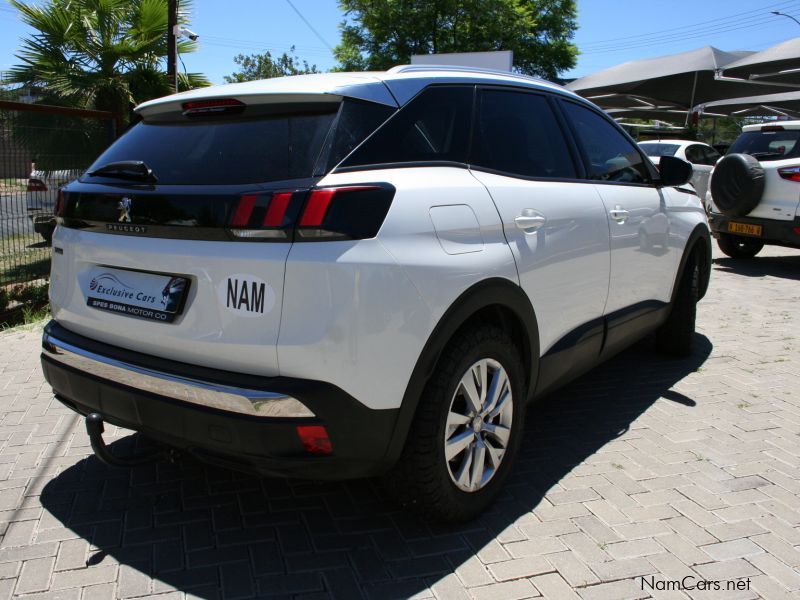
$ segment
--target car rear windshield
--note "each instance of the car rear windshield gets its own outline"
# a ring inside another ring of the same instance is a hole
[[[647,155],[651,157],[674,156],[680,146],[675,144],[653,143],[640,143],[639,146]]]
[[[728,151],[729,154],[736,153],[749,154],[761,161],[781,160],[800,156],[800,146],[798,142],[800,138],[800,130],[778,130],[776,131],[752,131],[744,132],[737,138]]]
[[[106,150],[89,169],[88,173],[111,163],[123,161],[141,161],[151,169],[159,184],[174,185],[223,185],[261,183],[311,177],[324,174],[329,165],[328,155],[347,153],[380,125],[394,110],[388,107],[363,102],[346,100],[340,104],[325,103],[315,107],[306,106],[302,112],[275,114],[249,118],[245,116],[217,117],[212,120],[172,122],[168,121],[142,122],[133,127]],[[91,182],[107,178],[103,177],[84,177],[84,181]]]

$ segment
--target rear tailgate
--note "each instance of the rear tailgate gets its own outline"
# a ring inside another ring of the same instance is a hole
[[[792,221],[800,209],[800,174],[795,172],[800,168],[800,159],[795,159],[764,161],[760,162],[765,172],[765,183],[764,190],[760,203],[746,216],[758,218]],[[786,176],[780,175],[783,170]]]
[[[261,222],[274,195],[269,192],[222,194],[189,186],[166,195],[160,190],[147,192],[74,183],[66,194],[70,212],[55,234],[51,292],[54,318],[69,329],[87,337],[132,350],[199,365],[263,375],[277,375],[276,343],[280,324],[285,263],[291,244],[291,239],[237,239],[224,222],[234,215],[242,198],[255,197],[252,220]],[[166,289],[174,278],[185,278],[185,289]],[[240,228],[239,232],[279,231]],[[131,221],[119,221],[127,209]],[[302,202],[303,190],[294,195],[297,202]]]
[[[268,376],[279,374],[276,347],[280,325],[286,260],[295,235],[295,225],[312,187],[330,167],[393,112],[391,107],[339,98],[308,95],[303,101],[281,103],[273,96],[267,104],[250,106],[236,100],[226,101],[200,101],[181,114],[160,113],[131,129],[102,155],[80,180],[67,186],[59,203],[59,226],[54,237],[51,295],[54,318],[66,328],[89,338],[139,352],[197,365]]]

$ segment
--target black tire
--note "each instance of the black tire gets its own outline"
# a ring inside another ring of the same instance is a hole
[[[656,332],[656,347],[661,352],[672,356],[683,357],[691,355],[696,326],[696,308],[700,293],[701,277],[704,259],[700,250],[696,248],[686,262],[669,316]]]
[[[721,251],[729,257],[735,259],[750,259],[756,256],[760,252],[764,245],[761,241],[754,239],[726,234],[719,234],[717,242]]]
[[[757,159],[747,154],[730,154],[722,158],[716,165],[711,179],[710,186],[713,199],[717,207],[723,214],[733,217],[747,215],[757,206],[761,199],[765,184],[765,175],[764,170]]]
[[[433,375],[424,389],[401,456],[394,468],[385,478],[386,485],[393,497],[403,506],[423,516],[442,522],[457,523],[476,517],[495,499],[510,471],[522,436],[525,413],[525,397],[524,370],[515,343],[502,329],[489,325],[482,325],[459,332],[443,351]],[[456,486],[445,453],[446,421],[461,380],[475,363],[487,358],[500,364],[508,376],[513,411],[508,444],[499,466],[481,489],[467,492]]]

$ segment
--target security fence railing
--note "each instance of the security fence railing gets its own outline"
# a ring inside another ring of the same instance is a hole
[[[0,315],[8,307],[9,298],[25,298],[25,286],[42,286],[50,276],[50,243],[55,223],[55,209],[59,188],[80,175],[116,135],[119,126],[117,117],[112,113],[12,101],[1,99],[0,104]],[[9,98],[7,89],[3,96]]]

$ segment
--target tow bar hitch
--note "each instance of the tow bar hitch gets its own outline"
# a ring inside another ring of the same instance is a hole
[[[103,462],[111,466],[124,467],[129,467],[172,458],[172,451],[161,449],[125,458],[121,458],[114,455],[105,444],[102,435],[104,431],[104,422],[101,414],[94,412],[88,414],[85,419],[86,430],[90,439],[91,446],[96,456]]]

